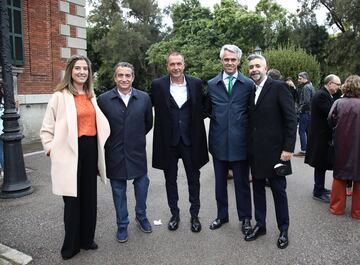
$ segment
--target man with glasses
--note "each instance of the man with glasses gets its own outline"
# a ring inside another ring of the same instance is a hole
[[[330,190],[325,188],[325,174],[326,170],[332,170],[333,166],[331,161],[329,161],[328,153],[330,152],[329,148],[331,148],[332,136],[332,130],[329,126],[327,120],[328,114],[334,101],[334,96],[340,87],[341,85],[341,81],[339,77],[333,74],[331,74],[324,78],[324,87],[320,89],[315,93],[311,102],[311,114],[308,143],[306,153],[305,162],[314,168],[314,181],[313,198],[322,202],[329,203],[330,201]]]

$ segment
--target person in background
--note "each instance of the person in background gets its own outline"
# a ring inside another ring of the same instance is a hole
[[[269,69],[267,73],[267,76],[274,80],[282,80],[283,77],[282,76],[280,71],[276,69]]]
[[[305,159],[305,162],[314,168],[314,177],[313,198],[322,202],[329,203],[330,201],[330,190],[325,188],[325,176],[326,170],[332,170],[333,166],[332,161],[329,161],[327,155],[332,144],[332,130],[327,121],[328,114],[334,101],[333,96],[341,86],[341,81],[339,77],[333,74],[327,75],[324,80],[324,87],[316,91],[311,102],[311,116],[309,130],[309,134]]]
[[[289,221],[289,216],[288,203],[286,189],[287,184],[285,175],[278,175],[275,170],[275,165],[282,164],[286,164],[290,167],[290,160],[295,146],[296,136],[296,128],[297,122],[293,99],[284,82],[267,78],[267,66],[266,59],[260,55],[253,54],[248,57],[249,75],[256,85],[256,91],[252,95],[249,106],[249,155],[251,171],[253,178],[252,182],[256,224],[251,234],[245,236],[245,241],[251,241],[255,240],[260,236],[266,234],[266,202],[265,179],[268,178],[274,201],[277,224],[280,233],[277,242],[278,248],[283,249],[287,247],[289,243],[288,235]]]
[[[63,196],[64,206],[65,237],[61,250],[62,259],[69,259],[75,255],[82,249],[97,249],[98,247],[94,240],[96,223],[97,207],[97,174],[100,173],[101,178],[105,183],[106,173],[104,151],[104,145],[110,133],[108,121],[98,106],[94,94],[90,61],[85,56],[75,55],[68,59],[63,79],[57,86],[48,104],[40,132],[40,136],[46,155],[50,156],[51,162],[52,189],[54,194]]]
[[[292,78],[291,77],[287,77],[285,80],[286,84],[287,84],[291,94],[292,94],[296,109],[297,109],[298,96],[298,92],[296,87],[294,83]]]
[[[105,153],[107,176],[110,180],[116,214],[117,230],[116,237],[119,243],[125,243],[128,239],[128,235],[127,228],[129,223],[126,191],[127,193],[127,181],[132,180],[134,188],[135,200],[135,220],[140,230],[146,233],[152,233],[152,228],[146,214],[146,202],[150,180],[148,176],[147,167],[146,142],[146,134],[151,130],[153,123],[152,107],[150,98],[148,94],[133,87],[132,85],[135,78],[134,67],[130,63],[124,62],[119,62],[115,67],[113,76],[116,86],[111,90],[99,96],[98,101],[99,106],[110,123],[111,133],[105,145]]]
[[[185,169],[188,185],[190,208],[190,223],[191,231],[196,233],[200,232],[202,227],[199,219],[200,203],[200,168],[209,161],[207,147],[203,108],[203,88],[201,79],[184,74],[185,66],[185,61],[183,55],[178,52],[171,52],[167,58],[166,66],[168,75],[155,79],[151,84],[151,97],[155,112],[155,120],[153,140],[153,156],[152,164],[154,168],[162,169],[164,172],[166,189],[168,204],[172,216],[168,223],[168,230],[173,231],[178,228],[180,220],[180,210],[178,206],[178,199],[179,201],[177,182],[178,172],[178,159],[182,159]]]
[[[356,75],[350,75],[345,81],[342,87],[343,97],[335,101],[328,116],[328,121],[330,125],[334,130],[334,134],[333,138],[335,154],[333,177],[332,189],[330,201],[330,212],[335,215],[344,215],[346,206],[346,185],[347,181],[353,181],[353,186],[351,212],[352,219],[360,219],[360,133],[360,76]]]
[[[299,128],[298,128],[300,139],[300,151],[293,155],[299,157],[304,157],[306,152],[307,144],[308,131],[310,123],[311,101],[312,97],[314,93],[314,87],[310,81],[308,73],[304,72],[298,73],[299,91],[298,113],[299,121]]]
[[[248,107],[250,98],[253,91],[254,84],[251,80],[243,75],[238,69],[242,55],[242,51],[236,45],[224,45],[220,51],[220,57],[223,68],[221,72],[215,77],[208,81],[207,106],[207,114],[210,118],[209,141],[209,150],[213,157],[213,163],[215,175],[215,193],[217,205],[217,216],[211,223],[209,228],[212,230],[218,229],[224,224],[229,222],[227,180],[228,169],[231,167],[233,172],[238,219],[241,223],[241,230],[244,235],[248,235],[252,232],[251,221],[252,216],[251,205],[251,194],[249,180],[249,170],[247,149],[248,139]]]

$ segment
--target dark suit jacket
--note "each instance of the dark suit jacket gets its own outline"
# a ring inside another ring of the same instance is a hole
[[[253,91],[250,102],[249,129],[249,135],[250,139],[249,144],[250,162],[252,175],[257,179],[263,179],[275,176],[275,172],[273,168],[280,160],[281,152],[283,151],[294,152],[296,138],[297,120],[295,111],[293,98],[285,83],[268,78],[264,85],[260,94],[256,106],[254,103],[255,91]]]
[[[249,101],[254,85],[253,81],[243,75],[239,72],[236,80],[233,86],[231,96],[229,96],[223,80],[223,71],[215,77],[208,81],[207,104],[207,113],[210,118],[209,141],[209,148],[210,152],[216,159],[226,161],[238,161],[247,159],[247,149],[248,113],[248,109]]]
[[[329,147],[329,144],[332,140],[332,128],[328,125],[327,118],[330,110],[333,103],[333,99],[330,94],[325,87],[317,91],[314,95],[311,104],[311,114],[310,127],[306,153],[305,162],[313,167],[316,167],[322,169],[332,169],[333,165],[329,164],[327,159],[327,155]]]
[[[170,79],[169,75],[153,80],[151,87],[151,97],[155,112],[155,119],[153,141],[153,146],[152,167],[160,169],[167,169],[169,161],[169,156],[171,147],[172,131],[172,124],[170,112]],[[203,109],[203,94],[202,81],[197,78],[185,75],[188,91],[188,96],[190,101],[191,115],[190,129],[191,145],[191,153],[193,165],[198,169],[199,169],[209,161],[206,140],[206,133],[203,118],[204,118]]]
[[[131,96],[127,108],[125,105],[118,92],[116,86],[115,88],[101,95],[98,99],[98,105],[108,120],[110,125],[111,133],[105,145],[105,156],[107,177],[111,179],[132,179],[145,176],[147,172],[146,139],[146,135],[152,127],[153,121],[151,101],[147,93],[133,88]]]

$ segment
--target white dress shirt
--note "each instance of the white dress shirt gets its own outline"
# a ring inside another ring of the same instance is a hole
[[[129,92],[130,93],[124,94],[118,89],[118,92],[126,107],[128,106],[128,103],[130,99],[132,92],[132,87]]]
[[[254,103],[256,104],[262,89],[262,88],[264,85],[267,79],[267,77],[265,77],[265,79],[258,85],[256,85],[255,97],[255,101]]]
[[[181,84],[177,84],[172,82],[170,78],[170,92],[172,96],[177,104],[179,108],[181,108],[183,104],[187,101],[188,97],[188,95],[186,79],[184,77],[184,82]]]

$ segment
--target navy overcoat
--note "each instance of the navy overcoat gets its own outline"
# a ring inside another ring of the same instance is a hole
[[[108,120],[110,125],[111,133],[105,145],[105,156],[107,175],[108,178],[113,179],[127,180],[145,176],[147,172],[146,139],[146,134],[151,130],[153,122],[152,107],[150,98],[148,94],[142,91],[132,88],[132,93],[127,108],[125,105],[118,92],[116,86],[115,88],[99,96],[98,101],[98,105]]]
[[[233,86],[231,96],[229,96],[223,80],[223,72],[222,72],[208,82],[207,103],[207,113],[210,118],[209,141],[209,151],[216,159],[226,161],[238,161],[247,159],[247,147],[248,113],[249,101],[254,85],[253,81],[238,72],[238,76]]]

